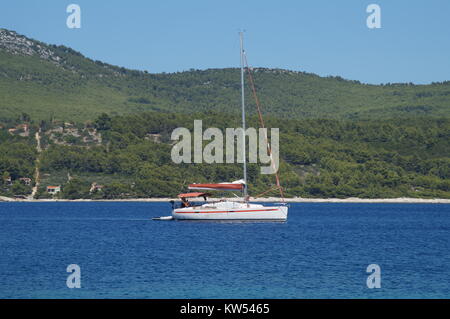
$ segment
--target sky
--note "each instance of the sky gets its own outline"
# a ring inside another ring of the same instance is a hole
[[[318,74],[322,76],[338,76],[371,84],[405,82],[420,84],[450,80],[450,0],[281,0],[275,1],[255,0],[69,0],[0,0],[0,28],[10,29],[29,37],[51,44],[66,45],[93,59],[133,69],[146,70],[151,73],[174,72],[196,69],[239,67],[239,30],[245,30],[244,40],[249,64],[255,67],[281,68]],[[66,26],[67,16],[66,7],[72,3],[81,6],[81,29],[71,29]],[[369,4],[378,4],[381,9],[381,29],[368,29],[366,21],[369,15],[366,11]]]

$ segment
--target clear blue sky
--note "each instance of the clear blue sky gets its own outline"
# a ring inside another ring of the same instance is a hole
[[[109,0],[2,0],[0,7],[0,26],[51,44],[64,44],[91,58],[116,65],[158,73],[197,69],[235,67],[239,66],[238,29],[246,29],[245,41],[250,64],[254,66],[274,67],[315,73],[323,76],[334,75],[369,83],[403,82],[426,83],[450,80],[450,0],[295,0],[291,1],[239,0]],[[66,25],[66,7],[72,3],[80,4],[82,12],[82,29],[68,29]],[[366,25],[366,7],[372,3],[380,4],[382,12],[382,29],[369,29]]]

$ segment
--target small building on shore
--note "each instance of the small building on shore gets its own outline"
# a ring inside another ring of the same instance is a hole
[[[47,189],[47,193],[51,194],[55,194],[60,192],[61,191],[61,187],[59,186],[47,186],[46,191]]]
[[[91,195],[93,192],[102,191],[102,189],[105,187],[102,185],[100,185],[95,182],[93,183],[92,184],[90,190]]]

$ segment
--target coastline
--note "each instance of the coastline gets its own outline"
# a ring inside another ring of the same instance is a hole
[[[337,198],[303,198],[297,197],[295,198],[287,198],[283,200],[287,203],[415,203],[444,204],[450,204],[450,199],[443,199],[437,198],[429,199],[400,197],[402,198],[378,198],[374,199],[364,198],[357,198],[353,197],[341,199]],[[124,199],[97,200],[87,199],[78,199],[74,200],[62,199],[23,199],[0,196],[0,202],[36,202],[34,203],[43,202],[166,202],[180,200],[176,198],[146,198]],[[250,196],[250,202],[271,202],[278,203],[283,202],[282,198],[276,197],[254,198]],[[210,198],[211,201],[220,200],[220,198]],[[229,198],[226,200],[241,200],[237,198]]]

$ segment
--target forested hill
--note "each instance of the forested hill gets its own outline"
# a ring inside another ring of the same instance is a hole
[[[110,117],[104,114],[87,126],[68,123],[41,123],[40,144],[43,150],[40,154],[36,153],[36,142],[34,137],[39,127],[32,125],[25,133],[22,126],[11,133],[6,128],[0,129],[0,175],[3,179],[0,183],[0,196],[29,196],[35,178],[33,174],[36,157],[39,156],[40,184],[36,198],[52,197],[46,190],[46,186],[62,186],[62,192],[57,196],[70,199],[85,198],[102,199],[160,197],[173,197],[186,190],[187,184],[191,183],[232,181],[242,178],[242,164],[175,164],[171,158],[172,142],[170,138],[172,131],[182,123],[192,131],[193,122],[200,114],[183,114],[156,112],[146,112],[140,114]],[[280,127],[280,176],[286,196],[316,197],[323,198],[339,197],[384,198],[407,197],[432,198],[450,198],[450,119],[374,120],[362,121],[320,120],[289,120],[266,117],[268,127]],[[249,163],[248,168],[249,193],[253,196],[263,193],[275,183],[274,175],[260,175],[260,165]],[[239,116],[210,113],[202,116],[205,127],[216,127],[224,130],[229,124],[239,122]],[[34,178],[30,185],[24,185],[21,178]],[[256,126],[256,117],[249,117],[249,125]],[[277,191],[264,196],[278,196]]]
[[[155,74],[127,69],[92,60],[67,47],[46,44],[4,29],[0,29],[0,121],[16,118],[25,111],[35,120],[48,120],[52,118],[65,121],[81,121],[92,120],[102,113],[115,114],[134,113],[146,111],[201,112],[216,111],[230,113],[239,112],[239,96],[240,82],[238,69],[221,69],[197,70],[167,74]],[[423,85],[403,84],[369,85],[336,77],[322,77],[312,74],[285,70],[257,68],[254,72],[257,89],[266,114],[283,118],[383,119],[421,117],[450,117],[450,82]]]

